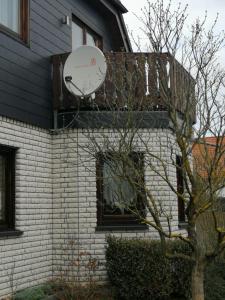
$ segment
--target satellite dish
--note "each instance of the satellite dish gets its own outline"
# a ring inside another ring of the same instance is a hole
[[[65,63],[63,72],[63,76],[64,82],[67,88],[72,94],[76,96],[85,97],[89,96],[99,89],[105,80],[107,68],[105,56],[99,48],[91,46],[81,46],[71,53],[68,57]]]

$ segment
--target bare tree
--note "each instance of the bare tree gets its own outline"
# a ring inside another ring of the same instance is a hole
[[[159,54],[166,50],[179,60],[194,80],[195,93],[193,102],[192,85],[190,80],[178,86],[178,78],[174,78],[175,94],[171,96],[166,90],[163,78],[159,78],[163,92],[163,99],[168,108],[182,162],[181,166],[184,179],[186,194],[180,195],[185,203],[188,227],[187,228],[188,234],[186,240],[190,245],[193,251],[192,258],[193,262],[192,281],[192,299],[204,299],[204,288],[203,284],[204,268],[207,263],[224,249],[225,242],[224,235],[224,228],[219,225],[219,219],[213,210],[214,205],[218,198],[217,193],[224,185],[224,178],[218,174],[218,169],[221,165],[221,159],[224,155],[225,122],[224,71],[217,62],[219,51],[224,44],[224,33],[219,34],[215,32],[216,20],[210,28],[206,29],[206,16],[202,21],[198,20],[192,25],[190,37],[184,36],[183,31],[186,19],[186,10],[179,6],[176,11],[171,12],[171,4],[165,6],[163,1],[159,1],[155,4],[148,2],[148,6],[143,11],[144,16],[140,18],[143,25],[143,30],[148,36],[151,50],[155,53]],[[210,211],[214,221],[211,225],[217,233],[217,240],[211,251],[205,251],[206,248],[197,231],[198,222],[205,213]],[[203,144],[202,155],[207,176],[203,177],[193,170],[192,163],[190,157],[193,147],[199,143]],[[205,137],[208,135],[213,136],[215,140],[215,153],[209,157],[209,150]],[[184,107],[182,116],[179,117],[176,104],[182,99]],[[196,125],[194,128],[191,123],[193,111],[196,107]]]
[[[204,300],[204,270],[206,265],[225,249],[225,230],[220,216],[215,209],[219,190],[225,187],[224,178],[218,172],[225,154],[225,96],[224,92],[225,72],[217,62],[219,52],[224,43],[224,34],[215,32],[216,21],[207,29],[207,17],[197,20],[190,28],[187,36],[187,7],[178,6],[174,11],[171,4],[165,5],[164,0],[148,1],[142,12],[142,16],[137,16],[142,25],[142,33],[146,37],[149,53],[107,53],[108,71],[107,79],[101,92],[90,105],[96,112],[95,124],[102,123],[101,131],[94,126],[82,131],[88,141],[83,150],[99,161],[106,163],[105,173],[96,174],[106,187],[111,188],[111,208],[117,210],[128,211],[143,223],[149,225],[158,232],[166,252],[166,239],[179,239],[191,247],[193,253],[189,256],[181,253],[176,255],[192,262],[192,300]],[[155,193],[159,182],[163,182],[167,189],[167,199],[172,194],[176,202],[177,197],[183,203],[187,232],[176,230],[177,214],[173,210],[174,205]],[[207,223],[215,233],[213,247],[206,247],[206,240],[201,237],[199,221],[207,218]],[[192,149],[201,143],[201,155],[206,176],[202,176],[198,163],[193,167]],[[164,113],[168,129],[160,129],[154,116],[158,113]],[[214,137],[214,155],[209,155],[208,144],[205,137],[209,135]],[[182,174],[183,189],[177,188],[176,172]],[[157,150],[155,150],[150,132],[156,134]],[[137,204],[136,199],[141,199],[143,205]],[[140,43],[136,43],[137,48],[141,49]],[[131,155],[139,153],[136,159]],[[136,197],[129,197],[132,193]],[[112,190],[113,185],[117,187]],[[164,131],[164,136],[160,135]]]

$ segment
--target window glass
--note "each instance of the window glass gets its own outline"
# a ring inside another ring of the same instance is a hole
[[[85,24],[74,16],[72,18],[72,50],[74,50],[79,47],[83,45],[95,46],[100,48],[101,50],[102,48],[102,41],[101,37]]]
[[[72,22],[72,50],[74,50],[80,46],[83,45],[83,28],[78,25],[74,22]]]
[[[90,46],[96,46],[96,44],[95,40],[93,36],[87,32],[86,39],[86,44]]]
[[[144,170],[143,166],[144,158],[142,153],[137,153],[133,152],[126,155],[121,155],[117,153],[100,153],[97,162],[97,194],[98,222],[98,226],[105,226],[140,225],[139,218],[138,216],[144,216],[146,212],[144,203],[145,195],[143,191],[144,177]]]
[[[20,0],[0,0],[0,24],[1,24],[13,31],[19,34],[20,32]]]
[[[125,208],[128,207],[135,207],[137,200],[137,194],[134,188],[123,175],[124,172],[129,173],[128,176],[131,176],[131,173],[128,167],[124,167],[121,162],[117,162],[114,160],[110,159],[104,161],[103,168],[103,188],[104,210],[104,214],[108,215],[115,214],[119,214],[123,215],[131,212]]]
[[[5,187],[6,183],[5,176],[5,159],[1,154],[0,156],[0,222],[5,222]]]

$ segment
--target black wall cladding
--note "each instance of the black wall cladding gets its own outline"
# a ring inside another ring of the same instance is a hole
[[[67,52],[71,51],[71,27],[61,24],[62,16],[74,14],[100,35],[102,36],[104,45],[104,51],[115,50],[113,39],[109,24],[110,20],[104,16],[104,10],[100,9],[99,1],[93,0],[30,0],[30,36],[28,46],[0,31],[0,114],[6,116],[45,128],[52,128],[52,93],[51,70],[51,55]]]

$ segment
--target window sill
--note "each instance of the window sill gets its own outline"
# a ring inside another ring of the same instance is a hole
[[[96,227],[96,232],[100,232],[113,231],[113,232],[118,231],[144,231],[148,230],[149,227],[146,225],[122,225],[116,226],[110,225],[112,226],[106,225],[100,225]]]
[[[180,230],[181,229],[187,229],[188,225],[188,223],[186,222],[179,222],[178,226]]]
[[[7,230],[0,230],[0,238],[5,237],[18,237],[23,235],[23,231],[17,230],[9,230],[5,229]]]
[[[0,25],[0,33],[1,33],[8,36],[9,37],[23,45],[29,48],[30,48],[29,42],[28,41],[24,41],[20,36],[20,35],[13,31],[1,24]]]

